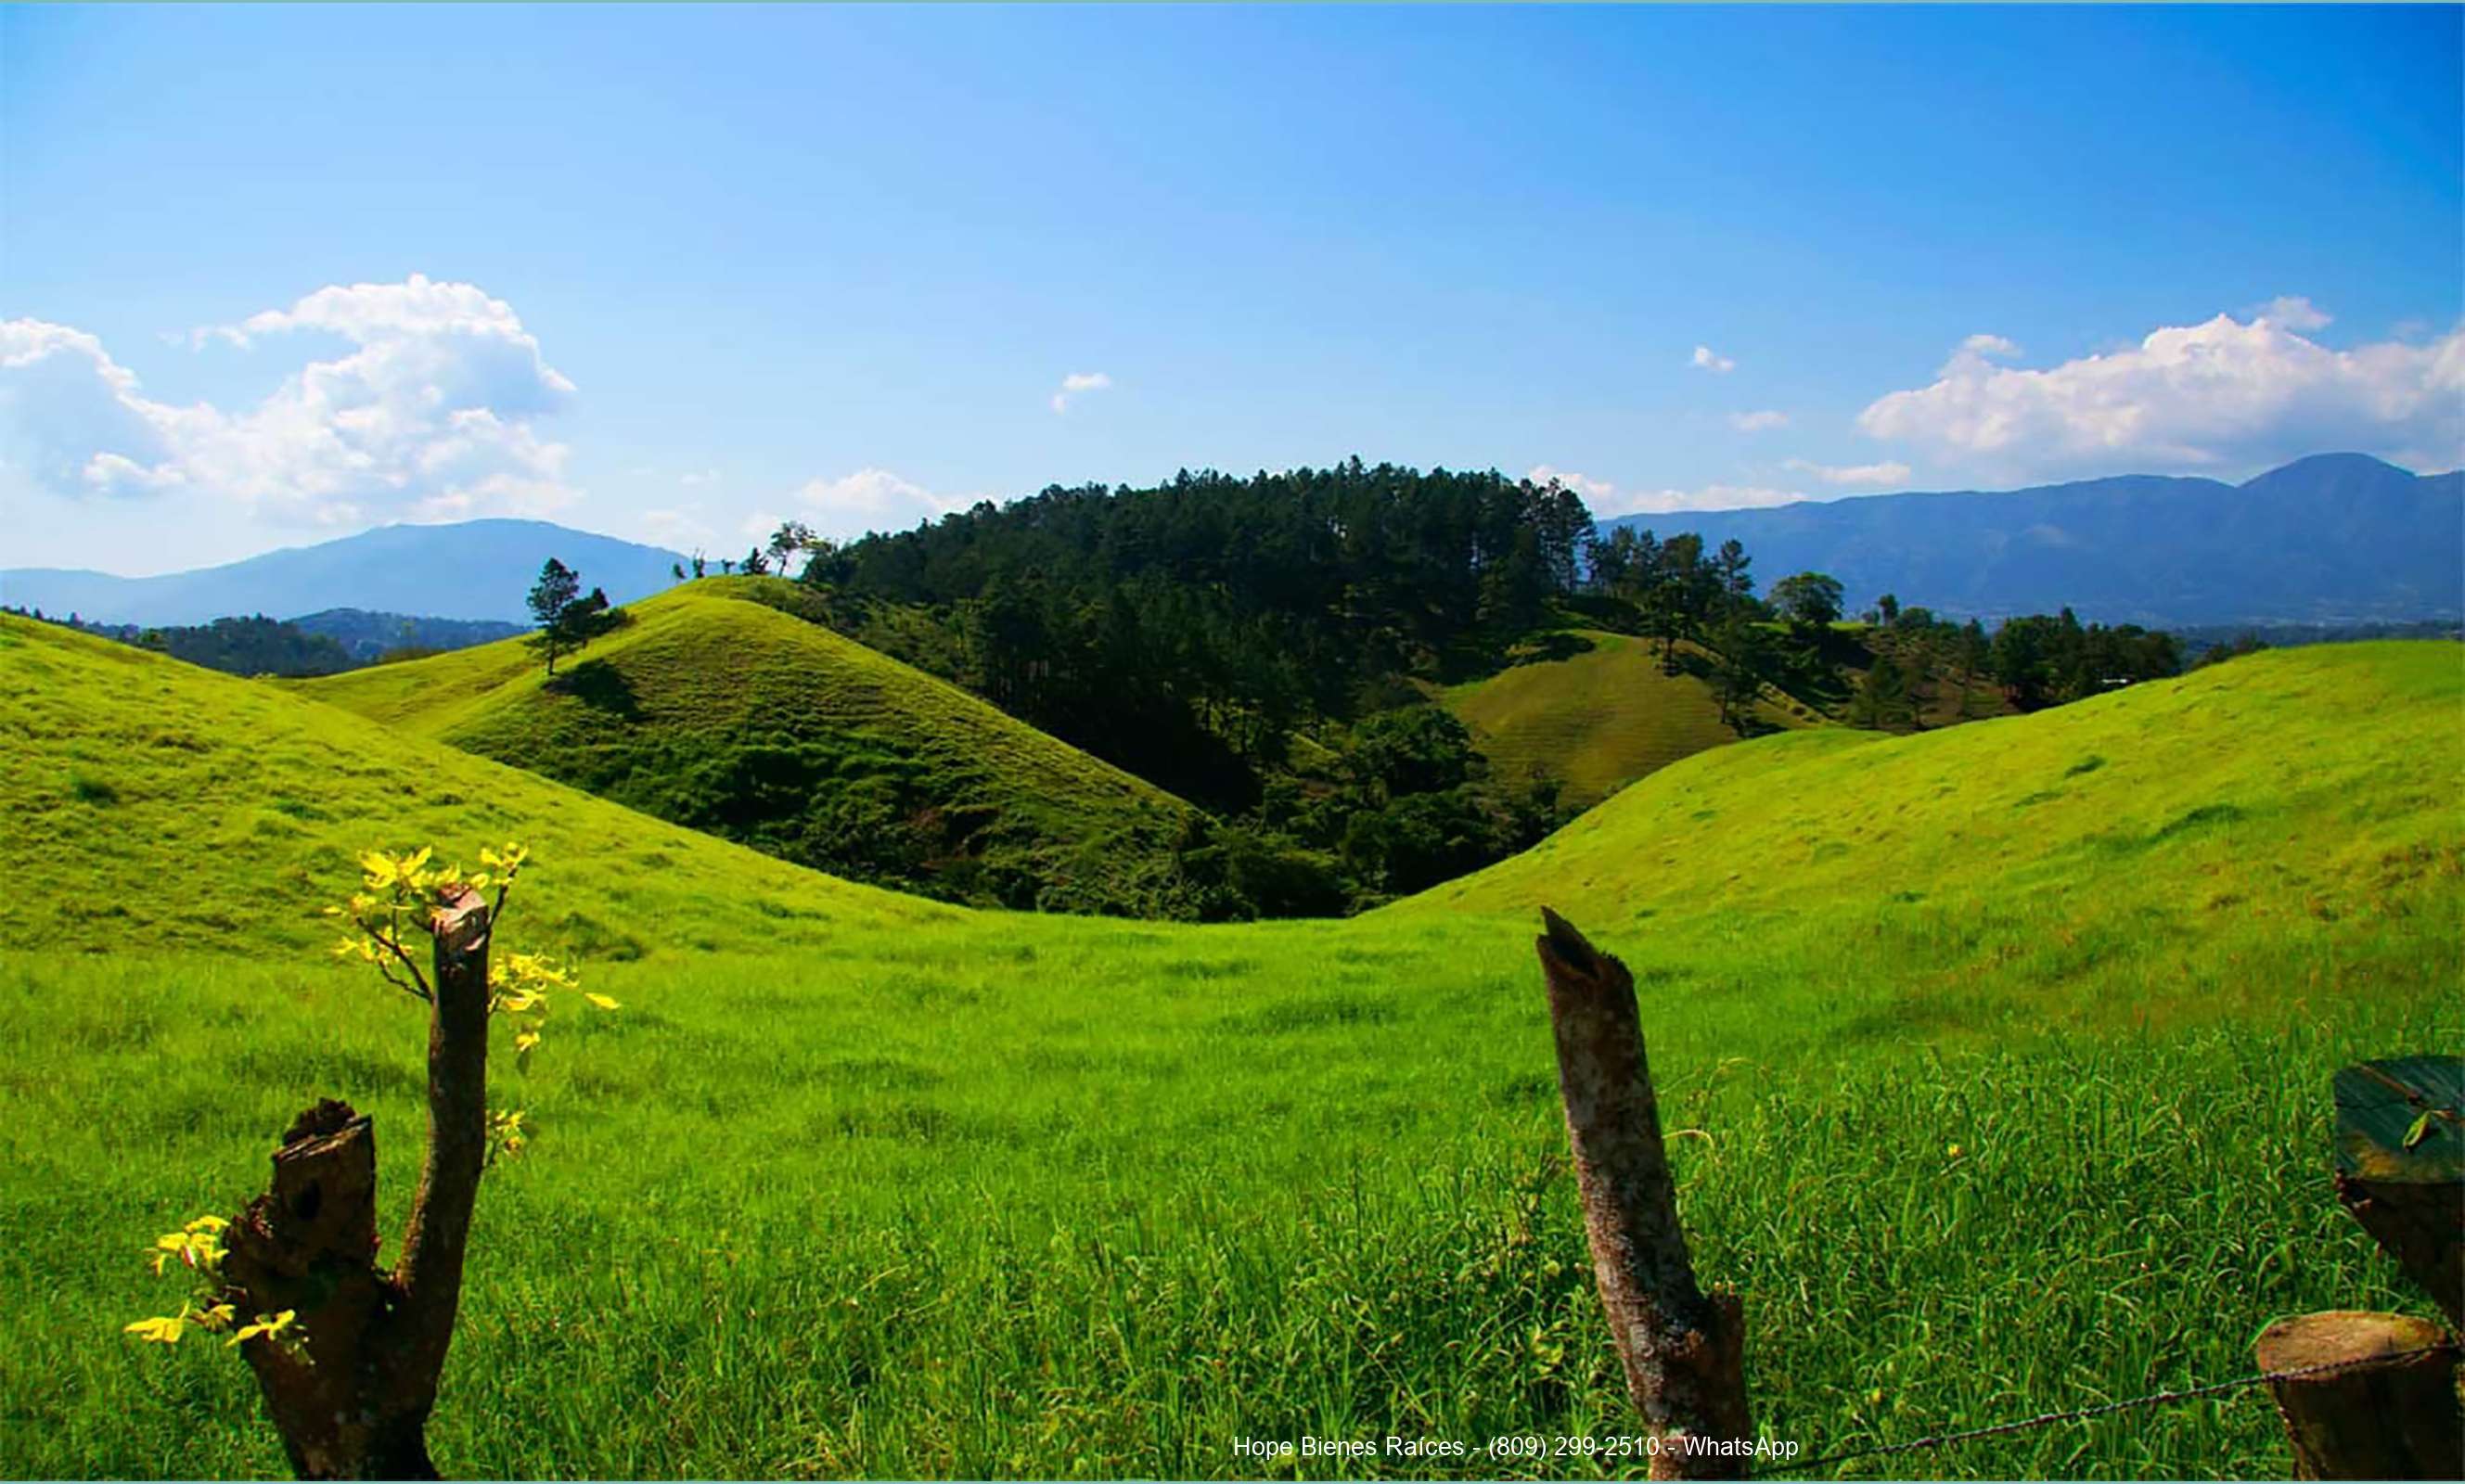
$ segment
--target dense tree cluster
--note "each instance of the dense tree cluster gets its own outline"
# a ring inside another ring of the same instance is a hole
[[[917,529],[816,551],[803,576],[858,600],[842,610],[851,632],[965,683],[1024,720],[1215,807],[1250,807],[1297,727],[1356,720],[1405,698],[1404,677],[1446,678],[1494,666],[1516,640],[1546,619],[1551,599],[1577,588],[1593,525],[1580,498],[1563,487],[1477,474],[1366,466],[1357,458],[1333,468],[1241,477],[1187,472],[1158,488],[1055,487],[1003,508],[985,503]],[[934,613],[944,632],[866,622],[868,603]]]

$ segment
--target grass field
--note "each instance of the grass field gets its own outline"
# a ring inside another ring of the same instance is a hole
[[[1584,809],[1662,766],[1737,740],[1737,733],[1721,720],[1719,702],[1708,683],[1693,674],[1666,675],[1651,641],[1601,631],[1568,631],[1567,638],[1588,647],[1566,657],[1517,665],[1492,676],[1446,689],[1441,702],[1469,727],[1497,777],[1517,781],[1536,769],[1562,781],[1564,803]],[[1783,729],[1810,724],[1810,715],[1776,694],[1755,709],[1759,725]]]
[[[1172,856],[1193,812],[1177,798],[1017,720],[969,694],[793,615],[798,587],[777,578],[704,579],[632,606],[633,622],[567,659],[554,681],[520,639],[300,683],[301,693],[414,734],[524,767],[661,818],[715,832],[797,863],[976,904],[1158,913]]]
[[[166,1296],[137,1259],[155,1231],[258,1190],[275,1135],[314,1096],[347,1096],[376,1114],[390,1233],[417,1165],[419,1007],[319,955],[315,905],[347,888],[363,846],[527,839],[539,853],[503,930],[514,946],[573,946],[619,1012],[556,1026],[527,1078],[497,1071],[540,1127],[533,1153],[490,1174],[433,1448],[464,1475],[1241,1475],[1234,1437],[1622,1433],[1632,1429],[1576,1221],[1527,908],[1545,897],[1634,965],[1667,1118],[1709,1136],[1673,1143],[1700,1267],[1745,1294],[1749,1382],[1765,1433],[1827,1451],[2241,1374],[2270,1318],[2328,1306],[2428,1310],[2329,1196],[2327,1076],[2343,1061],[2465,1041],[2465,673],[2453,644],[2386,644],[2266,653],[2076,707],[1898,741],[1821,731],[1742,742],[1656,773],[1524,858],[1357,920],[1207,927],[955,910],[840,883],[275,690],[0,618],[0,675],[13,696],[0,792],[18,827],[0,837],[0,1280],[14,1299],[0,1377],[0,1473],[197,1475],[282,1472],[243,1367],[216,1349],[139,1350],[118,1329]],[[1972,1476],[2282,1474],[2286,1456],[2265,1395],[2250,1392],[1848,1470]],[[1477,1458],[1304,1467],[1309,1473],[1586,1473]]]

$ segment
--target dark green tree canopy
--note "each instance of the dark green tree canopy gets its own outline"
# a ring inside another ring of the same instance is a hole
[[[1790,622],[1802,628],[1824,628],[1837,621],[1843,612],[1844,589],[1839,581],[1826,574],[1809,571],[1782,578],[1770,589],[1771,604]]]

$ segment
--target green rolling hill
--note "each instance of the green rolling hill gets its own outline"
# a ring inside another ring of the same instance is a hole
[[[966,693],[792,614],[802,590],[781,579],[725,578],[700,581],[632,606],[633,622],[564,662],[553,681],[519,639],[303,684],[301,693],[399,730],[512,764],[659,817],[720,834],[796,863],[962,902],[1169,916],[1174,856],[1195,815],[1183,801],[1020,722]]]
[[[1524,911],[1543,902],[1602,921],[1672,913],[1786,913],[1838,900],[1988,908],[2046,893],[2094,893],[2101,915],[2122,902],[2159,904],[2183,926],[2308,912],[2308,901],[2372,902],[2384,911],[2420,883],[2460,875],[2459,648],[2440,641],[2385,641],[2278,652],[2025,718],[2002,718],[1907,738],[1830,727],[1708,751],[1609,801],[1524,854],[1387,910]]]
[[[11,748],[0,799],[18,825],[0,843],[0,869],[12,882],[55,885],[0,894],[0,943],[75,953],[207,951],[223,954],[285,953],[327,942],[333,935],[318,913],[360,851],[433,840],[451,853],[522,838],[568,883],[539,907],[558,939],[595,958],[637,959],[659,946],[711,948],[741,941],[808,947],[858,921],[876,930],[956,916],[937,904],[817,875],[600,801],[522,771],[251,681],[219,676],[109,641],[0,615],[0,669],[17,701],[0,720]]]
[[[1586,808],[1656,769],[1708,749],[1737,741],[1737,733],[1721,720],[1718,701],[1707,682],[1692,673],[1666,676],[1651,640],[1599,631],[1570,631],[1564,636],[1584,647],[1566,657],[1534,660],[1443,691],[1440,701],[1468,726],[1496,776],[1517,780],[1534,769],[1562,781],[1565,803]],[[1776,692],[1756,708],[1757,724],[1780,730],[1812,724],[1814,713]]]
[[[0,1473],[20,1476],[279,1474],[284,1465],[242,1368],[217,1348],[135,1349],[118,1329],[163,1299],[137,1254],[155,1232],[261,1189],[275,1134],[314,1096],[346,1096],[376,1116],[389,1221],[418,1168],[420,1008],[324,953],[319,905],[350,890],[360,849],[525,840],[538,853],[501,931],[513,947],[569,950],[622,1010],[559,1024],[528,1073],[494,1064],[497,1096],[531,1110],[535,1149],[489,1175],[433,1446],[443,1467],[474,1475],[1250,1474],[1224,1441],[1237,1435],[1612,1433],[1632,1426],[1590,1283],[1565,1151],[1529,906],[1546,899],[1635,966],[1666,1118],[1705,1134],[1673,1145],[1699,1263],[1744,1293],[1759,1423],[1816,1450],[1891,1441],[2246,1372],[2257,1326],[2311,1308],[2428,1308],[2324,1193],[2327,1074],[2358,1056],[2456,1046],[2465,955],[2465,670],[2453,644],[2392,643],[2270,653],[2050,713],[1893,740],[1825,729],[1752,740],[1662,768],[1523,857],[1361,919],[1211,927],[961,909],[845,883],[448,745],[530,682],[474,664],[459,698],[411,684],[368,716],[37,624],[0,618],[0,1230],[15,1337],[0,1354]],[[2279,1474],[2286,1465],[2264,1393],[1966,1444],[1928,1463],[1948,1476]],[[1559,1473],[1544,1460],[1366,1463],[1360,1473]],[[694,627],[646,603],[641,624],[586,659]]]

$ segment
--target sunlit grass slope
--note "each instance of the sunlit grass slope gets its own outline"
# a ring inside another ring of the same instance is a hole
[[[1566,658],[1532,661],[1445,691],[1441,701],[1468,726],[1496,777],[1519,781],[1535,768],[1563,782],[1565,803],[1585,808],[1642,777],[1689,756],[1737,741],[1738,734],[1721,720],[1718,699],[1704,680],[1691,674],[1668,676],[1649,640],[1599,631],[1573,631],[1566,636],[1589,647]],[[1786,728],[1810,724],[1811,714],[1774,692],[1755,709],[1760,725]]]
[[[518,639],[302,685],[304,694],[809,866],[967,902],[1163,915],[1173,852],[1192,813],[1179,799],[1017,720],[961,690],[793,615],[796,586],[774,579],[708,579],[632,606],[633,623],[566,661],[553,682]]]
[[[333,939],[317,908],[348,893],[347,862],[370,847],[435,843],[450,855],[517,837],[555,866],[565,884],[530,908],[537,929],[594,958],[636,958],[656,949],[701,950],[757,940],[781,950],[833,941],[853,927],[895,928],[958,916],[931,902],[829,878],[278,691],[50,626],[0,615],[0,729],[8,758],[1,771],[0,942],[59,953],[203,951],[285,955]]]
[[[2245,1373],[2260,1325],[2330,1306],[2427,1310],[2328,1193],[2328,1074],[2356,1056],[2457,1046],[2465,699],[2454,647],[2387,645],[2265,655],[2083,707],[1897,742],[1819,733],[1747,742],[1657,773],[1548,850],[1556,853],[1358,920],[1204,927],[944,909],[834,882],[264,687],[0,619],[7,746],[0,750],[0,1238],[11,1340],[0,1349],[0,1475],[282,1474],[243,1366],[214,1348],[139,1349],[118,1330],[168,1296],[138,1260],[153,1232],[261,1189],[274,1136],[312,1097],[347,1096],[376,1116],[389,1238],[416,1172],[422,1038],[417,1005],[320,952],[315,904],[347,888],[366,843],[527,838],[541,853],[502,933],[514,947],[572,945],[618,1012],[559,1021],[527,1075],[499,1058],[492,1099],[530,1109],[538,1141],[483,1188],[461,1323],[432,1438],[441,1465],[465,1476],[1243,1475],[1234,1437],[1626,1433],[1633,1424],[1588,1276],[1525,902],[1546,896],[1635,966],[1666,1116],[1710,1136],[1673,1144],[1699,1263],[1745,1294],[1750,1384],[1765,1431],[1820,1450],[1888,1441]],[[1963,1477],[2281,1475],[2282,1435],[2264,1394],[2247,1392],[1928,1453],[1921,1468]],[[1971,739],[1980,787],[2115,791],[2026,804],[2081,815],[2033,837],[1973,821],[2018,801],[1930,783],[1933,751]],[[1311,1473],[1582,1474],[1582,1460],[1493,1461],[1373,1458]],[[1710,807],[1740,827],[1672,864],[1662,841]],[[1856,844],[1863,874],[1800,837]],[[2345,707],[2342,726],[2303,720],[2308,698]]]
[[[1608,931],[1655,936],[1666,919],[1712,926],[1729,941],[1827,933],[1842,986],[1857,985],[1866,963],[1917,963],[1886,1015],[1954,1025],[2025,986],[2043,1010],[2088,1001],[2167,1018],[2317,990],[2353,966],[2342,955],[2310,951],[2316,941],[2426,945],[2438,955],[2422,972],[2454,989],[2465,831],[2465,652],[2447,642],[2389,642],[2276,651],[2029,718],[2001,719],[1904,739],[1830,728],[1765,739],[1699,755],[1612,799],[1524,854],[1387,910],[1402,916],[1527,910],[1543,902]]]

